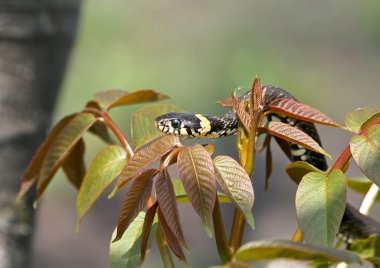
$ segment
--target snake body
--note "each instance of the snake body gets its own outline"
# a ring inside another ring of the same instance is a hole
[[[199,114],[177,113],[168,113],[160,116],[155,119],[156,126],[161,131],[167,134],[201,138],[216,138],[233,135],[238,131],[238,119],[235,111],[231,110],[222,116],[211,116]],[[373,219],[360,213],[358,210],[349,204],[347,204],[338,234],[349,244],[351,240],[363,239],[375,234],[380,235],[380,224]],[[318,153],[293,143],[289,143],[290,155],[291,161],[306,161],[324,172],[328,167],[325,157]],[[297,100],[289,92],[279,87],[270,85],[266,85],[261,88],[264,104],[264,110],[273,101],[280,98]],[[316,141],[321,146],[321,141],[315,126],[313,123],[282,116],[273,115],[279,120],[301,130],[306,133]],[[249,99],[251,92],[247,92],[240,99]]]

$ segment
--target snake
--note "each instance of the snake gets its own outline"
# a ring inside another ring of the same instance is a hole
[[[239,120],[234,108],[221,116],[213,116],[198,114],[170,112],[159,116],[155,119],[155,126],[163,133],[172,135],[205,139],[212,138],[217,138],[234,135],[238,132]],[[365,239],[373,235],[380,235],[380,224],[374,219],[368,216],[362,214],[353,206],[347,203],[337,236],[345,241],[348,247],[354,241],[360,239]],[[294,143],[288,142],[290,153],[290,159],[292,162],[297,161],[304,161],[314,166],[322,171],[326,171],[328,167],[325,156],[321,154]],[[322,147],[321,140],[314,123],[276,114],[271,114],[267,120],[273,120],[272,116],[284,123],[288,124],[306,133],[312,138]],[[269,85],[261,85],[261,93],[263,100],[263,112],[267,109],[268,105],[273,101],[280,98],[298,101],[294,96],[284,89],[277,86]],[[250,91],[240,97],[240,101],[249,100],[250,96]]]

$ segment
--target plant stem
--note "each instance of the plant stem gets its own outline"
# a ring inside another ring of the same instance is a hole
[[[348,143],[348,145],[340,155],[337,160],[332,167],[329,172],[330,173],[335,169],[339,169],[343,171],[351,157],[350,145]]]
[[[375,184],[372,184],[365,197],[362,203],[359,212],[365,215],[369,215],[369,213],[375,202],[377,197],[380,192],[380,188]]]
[[[158,227],[156,234],[156,239],[159,250],[161,254],[161,257],[165,268],[171,268],[171,267],[175,268],[175,266],[169,249],[166,242],[164,240],[161,232],[159,228]]]
[[[232,256],[231,249],[226,238],[226,235],[223,223],[218,196],[216,198],[215,205],[213,211],[213,215],[212,213],[213,219],[215,236],[217,247],[218,253],[223,263],[226,263],[230,261]]]

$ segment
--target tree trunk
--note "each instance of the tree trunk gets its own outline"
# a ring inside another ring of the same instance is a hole
[[[31,241],[33,230],[33,212],[32,204],[35,193],[29,193],[23,202],[16,202],[15,197],[19,188],[20,177],[38,146],[45,137],[49,127],[56,99],[76,31],[79,12],[79,1],[69,0],[0,0],[0,175],[0,268],[8,268],[28,267]]]

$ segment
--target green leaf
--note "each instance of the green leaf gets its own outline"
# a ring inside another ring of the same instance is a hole
[[[216,156],[213,161],[215,169],[216,178],[219,184],[223,190],[234,204],[241,210],[247,222],[253,230],[255,228],[254,221],[251,210],[254,202],[254,193],[252,185],[250,178],[243,168],[232,158],[228,156]]]
[[[318,172],[311,172],[304,176],[298,187],[296,195],[296,209],[299,226],[305,242],[310,244],[328,247],[332,247],[342,219],[346,205],[346,180],[342,171],[335,169],[327,176]]]
[[[108,110],[114,107],[134,104],[146,102],[155,101],[167,98],[169,97],[165,95],[150,89],[140,90],[133,92],[129,93],[125,91],[116,89],[111,89],[104,91],[100,92],[95,95],[95,99],[103,109]]]
[[[129,189],[122,203],[119,215],[117,229],[117,234],[114,241],[119,240],[132,222],[138,214],[144,207],[148,200],[151,194],[152,187],[153,181],[153,177],[157,174],[158,170],[156,169],[150,169],[143,171],[140,175],[136,177],[133,183]]]
[[[205,230],[208,236],[212,237],[212,213],[215,202],[216,194],[216,182],[213,164],[211,157],[205,148],[198,144],[196,144],[181,151],[178,156],[177,163],[179,174],[187,194],[194,209],[201,219]]]
[[[287,141],[293,143],[300,145],[308,149],[327,156],[331,159],[331,156],[325,151],[320,146],[317,142],[312,139],[309,135],[302,131],[296,128],[284,123],[276,121],[269,121],[264,127],[260,127],[258,130],[260,134],[265,133],[269,134],[273,136],[278,137]]]
[[[348,178],[347,182],[349,187],[355,191],[363,195],[366,195],[372,184],[372,181],[367,178]],[[378,194],[376,198],[376,202],[380,202],[380,194]]]
[[[346,125],[352,132],[359,133],[360,130],[363,124],[374,115],[379,112],[380,112],[380,107],[372,107],[368,108],[360,108],[355,110],[355,111],[347,113],[345,117],[345,123]]]
[[[174,188],[175,193],[177,202],[180,203],[189,203],[190,201],[188,197],[181,181],[182,180],[176,179],[172,179],[172,183]],[[228,196],[225,195],[225,194],[218,191],[217,192],[218,201],[221,203],[231,203],[231,201]]]
[[[380,236],[373,236],[366,239],[358,240],[353,241],[350,246],[350,250],[358,254],[363,258],[377,265],[377,268],[380,263]]]
[[[94,159],[88,169],[77,197],[77,202],[76,206],[77,210],[77,227],[78,229],[81,220],[101,194],[105,190],[121,171],[126,162],[126,153],[122,148],[116,145],[110,145],[99,152]]]
[[[120,189],[122,187],[141,172],[146,167],[159,159],[173,149],[175,146],[180,145],[179,138],[175,136],[167,135],[160,138],[146,147],[138,151],[132,158],[128,160],[127,164],[126,164],[118,177],[118,180],[113,190],[107,198],[112,198]]]
[[[163,114],[170,112],[183,112],[184,110],[174,105],[168,104],[159,105],[144,107],[138,110],[132,114],[131,119],[131,131],[132,139],[135,145],[135,148],[139,148],[145,144],[150,142],[159,137],[165,135],[160,131],[159,131],[155,125],[154,120],[157,117]]]
[[[110,243],[110,253],[111,268],[132,268],[141,266],[140,254],[141,240],[141,236],[144,222],[145,212],[141,211],[123,235],[120,240]],[[154,233],[157,226],[157,221],[153,223],[151,232]],[[116,228],[113,233],[111,241],[115,240],[116,234]],[[148,243],[148,248],[150,248],[151,237]],[[147,249],[147,254],[149,251]]]
[[[362,172],[378,186],[380,186],[380,125],[372,125],[364,134],[360,135],[353,136],[350,140],[350,147],[352,155],[356,163],[359,167]]]
[[[322,173],[322,171],[321,171],[312,165],[306,162],[302,161],[297,161],[292,163],[287,166],[286,171],[290,178],[297,184],[299,184],[303,177],[307,174],[311,172],[317,172]]]
[[[255,241],[247,243],[238,249],[235,256],[237,260],[247,261],[258,260],[266,260],[282,258],[287,258],[299,260],[310,260],[312,261],[317,260],[321,261],[342,262],[353,263],[351,262],[361,263],[361,260],[359,256],[349,251],[330,248],[320,247],[318,246],[284,240],[263,240],[261,241]]]
[[[54,141],[51,145],[46,154],[44,159],[39,173],[39,177],[37,185],[37,193],[35,202],[35,206],[41,198],[41,196],[54,175],[65,159],[70,151],[73,147],[89,128],[94,124],[97,119],[93,114],[87,113],[79,113],[67,123],[57,135]]]

